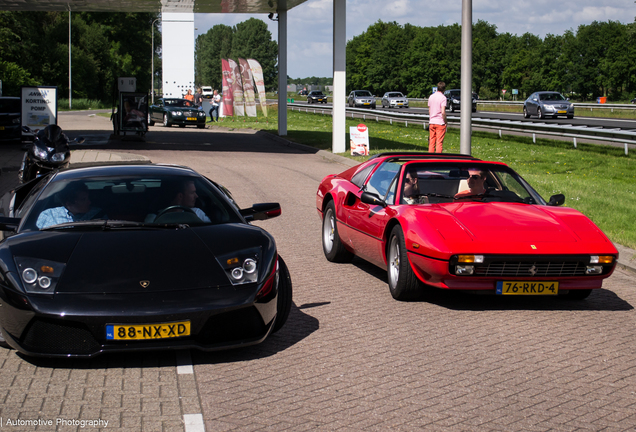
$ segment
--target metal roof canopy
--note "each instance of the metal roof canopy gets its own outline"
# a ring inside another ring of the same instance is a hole
[[[307,1],[306,0],[178,0],[37,0],[0,0],[0,11],[49,11],[98,12],[160,12],[173,13],[178,12],[201,13],[275,13],[279,11],[287,11]]]

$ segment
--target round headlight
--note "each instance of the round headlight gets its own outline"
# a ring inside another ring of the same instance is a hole
[[[22,274],[23,278],[24,281],[29,284],[33,283],[37,280],[38,276],[37,272],[32,268],[28,268],[24,270]]]
[[[251,274],[255,271],[256,271],[257,265],[256,266],[256,261],[250,258],[247,258],[243,264],[243,268],[246,273]]]
[[[237,280],[238,280],[242,279],[243,275],[243,268],[239,267],[235,268],[231,271],[231,273],[232,277]]]
[[[64,161],[66,157],[66,153],[56,153],[51,156],[51,160],[55,162],[60,162]]]
[[[51,280],[50,278],[46,276],[43,276],[39,278],[38,281],[39,286],[43,289],[48,289],[51,285]]]

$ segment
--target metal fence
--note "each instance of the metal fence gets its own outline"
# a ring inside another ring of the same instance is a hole
[[[536,135],[572,138],[574,147],[577,147],[577,139],[583,139],[604,142],[610,142],[614,144],[623,144],[627,155],[629,148],[636,149],[636,133],[619,129],[555,124],[512,120],[501,120],[472,117],[471,122],[473,128],[497,130],[501,136],[503,131],[520,133],[530,136],[536,141]],[[379,111],[361,108],[352,108],[346,107],[346,114],[352,118],[360,118],[364,120],[387,121],[392,124],[395,122],[404,123],[407,127],[409,123],[421,125],[426,129],[430,116],[423,114],[419,114]],[[306,104],[288,104],[288,108],[309,113],[331,115],[331,106],[314,107]],[[459,126],[460,118],[447,118],[450,126]]]

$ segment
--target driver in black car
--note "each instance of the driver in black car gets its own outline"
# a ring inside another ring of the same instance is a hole
[[[178,184],[174,197],[166,209],[169,211],[185,211],[179,207],[183,207],[189,209],[203,222],[210,223],[211,221],[204,211],[202,209],[195,207],[196,202],[198,195],[196,192],[196,187],[193,180],[187,180]],[[145,222],[153,222],[157,216],[155,215],[149,215]]]

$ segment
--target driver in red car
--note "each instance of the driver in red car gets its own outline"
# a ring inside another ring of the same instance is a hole
[[[460,192],[456,194],[454,198],[457,199],[469,197],[485,193],[486,189],[485,185],[486,175],[485,171],[481,170],[473,169],[469,169],[469,177],[467,182],[469,189]]]
[[[403,195],[403,199],[406,204],[421,204],[428,203],[428,197],[424,196],[420,196],[419,183],[418,175],[417,174],[417,170],[413,169],[408,169],[405,176],[404,182]]]

